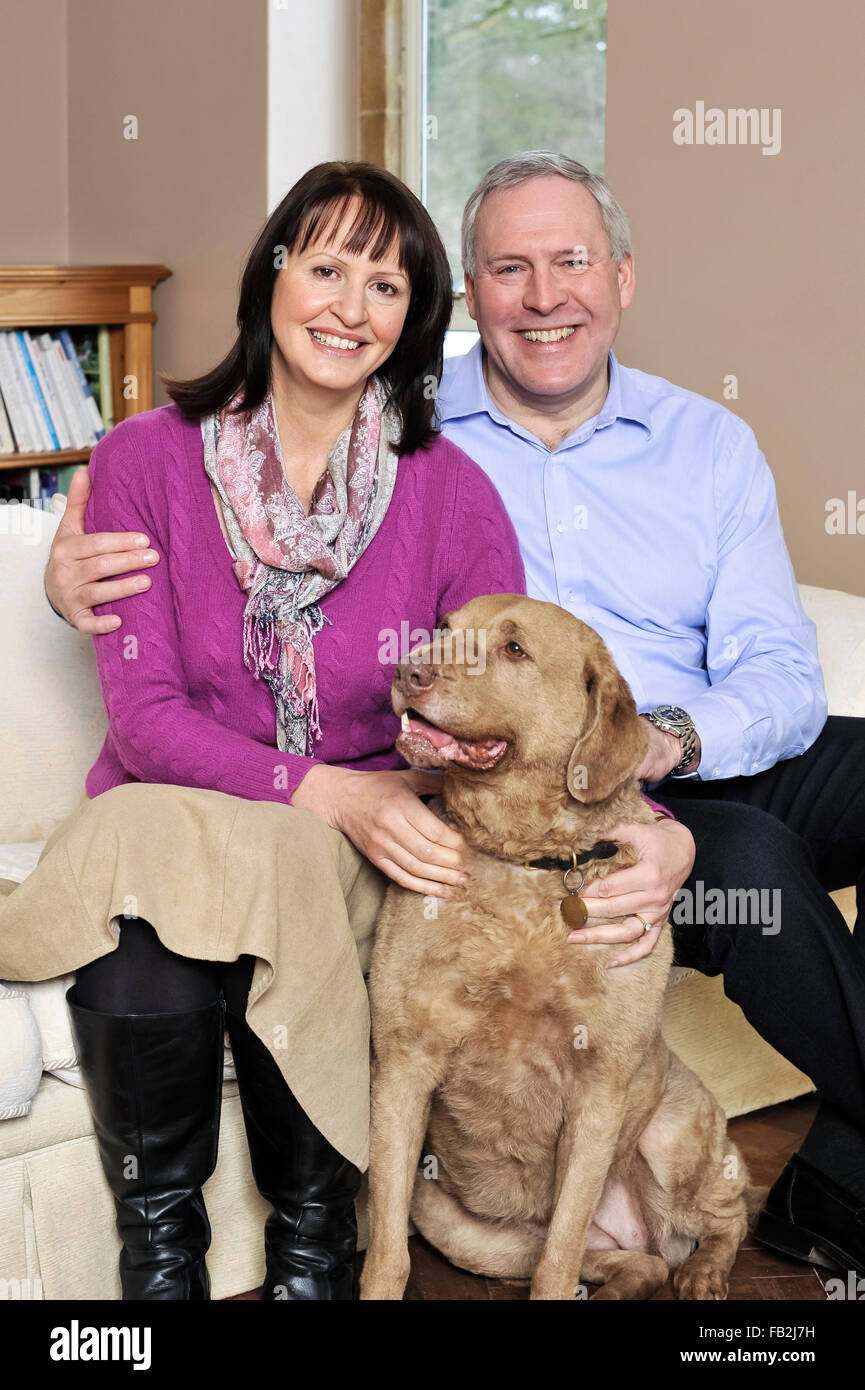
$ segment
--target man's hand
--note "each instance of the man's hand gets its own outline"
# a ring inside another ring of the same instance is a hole
[[[152,566],[159,562],[159,555],[149,548],[149,538],[139,533],[103,533],[87,534],[85,530],[85,512],[91,489],[87,470],[79,470],[71,478],[66,509],[54,538],[45,575],[45,591],[51,605],[58,614],[80,631],[94,635],[107,633],[121,627],[122,621],[118,615],[95,616],[92,611],[95,606],[135,594],[149,588],[152,580],[146,575],[138,575],[108,583],[109,577]]]
[[[649,732],[649,742],[646,756],[635,774],[638,780],[649,783],[661,782],[680,763],[682,756],[682,743],[676,736],[658,728],[655,724],[641,716],[646,724]],[[688,770],[695,771],[699,765],[701,754],[699,736],[697,736],[696,748]]]
[[[690,830],[683,824],[664,817],[652,824],[619,825],[605,835],[605,839],[634,843],[640,857],[638,864],[617,871],[590,885],[590,892],[582,896],[590,918],[600,920],[569,935],[568,940],[580,944],[636,943],[619,952],[608,968],[628,964],[648,955],[656,944],[669,917],[675,895],[690,874],[695,856],[695,844]],[[653,926],[648,933],[636,917],[637,913]],[[609,922],[614,916],[628,919],[618,923]]]

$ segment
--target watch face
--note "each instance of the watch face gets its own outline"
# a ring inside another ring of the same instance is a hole
[[[667,722],[674,724],[681,724],[689,722],[689,717],[687,713],[679,707],[672,705],[660,705],[653,711],[657,717]]]

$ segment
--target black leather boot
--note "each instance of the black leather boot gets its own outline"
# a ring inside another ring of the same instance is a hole
[[[210,1300],[210,1284],[205,1261],[211,1233],[201,1190],[216,1166],[222,1088],[224,1009],[221,1002],[193,1012],[119,1015],[97,1013],[77,1005],[74,986],[67,994],[74,1038],[93,1118],[102,1164],[115,1200],[118,1230],[123,1242],[119,1265],[124,1300]]]
[[[274,1207],[265,1224],[266,1277],[262,1292],[262,1300],[351,1300],[357,1297],[355,1266],[357,1227],[354,1203],[361,1181],[360,1171],[337,1151],[315,1127],[289,1089],[275,1059],[246,1022],[228,1008],[226,1020],[235,1065],[253,1172],[258,1190]]]
[[[826,1176],[798,1154],[794,1154],[771,1190],[754,1227],[754,1237],[774,1249],[791,1256],[811,1263],[865,1276],[865,1205]]]

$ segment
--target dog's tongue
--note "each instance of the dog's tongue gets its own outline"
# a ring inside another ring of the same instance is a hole
[[[397,741],[397,748],[407,760],[416,766],[431,768],[441,768],[450,763],[454,763],[483,770],[495,766],[506,751],[507,745],[505,741],[488,738],[473,742],[461,739],[415,716],[411,716]]]
[[[409,728],[412,733],[420,734],[437,749],[443,749],[449,745],[458,743],[455,736],[424,721],[416,718],[409,718]]]

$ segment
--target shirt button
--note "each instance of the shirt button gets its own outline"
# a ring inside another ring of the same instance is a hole
[[[577,591],[571,590],[568,596],[570,601],[575,601],[578,599],[578,595]]]
[[[564,523],[560,521],[556,526],[556,530],[560,533],[564,533],[565,529]]]
[[[713,777],[720,777],[721,773],[721,769],[716,767],[713,771]]]
[[[759,764],[757,761],[753,761],[751,766],[752,770],[752,771],[756,772],[758,770]]]

